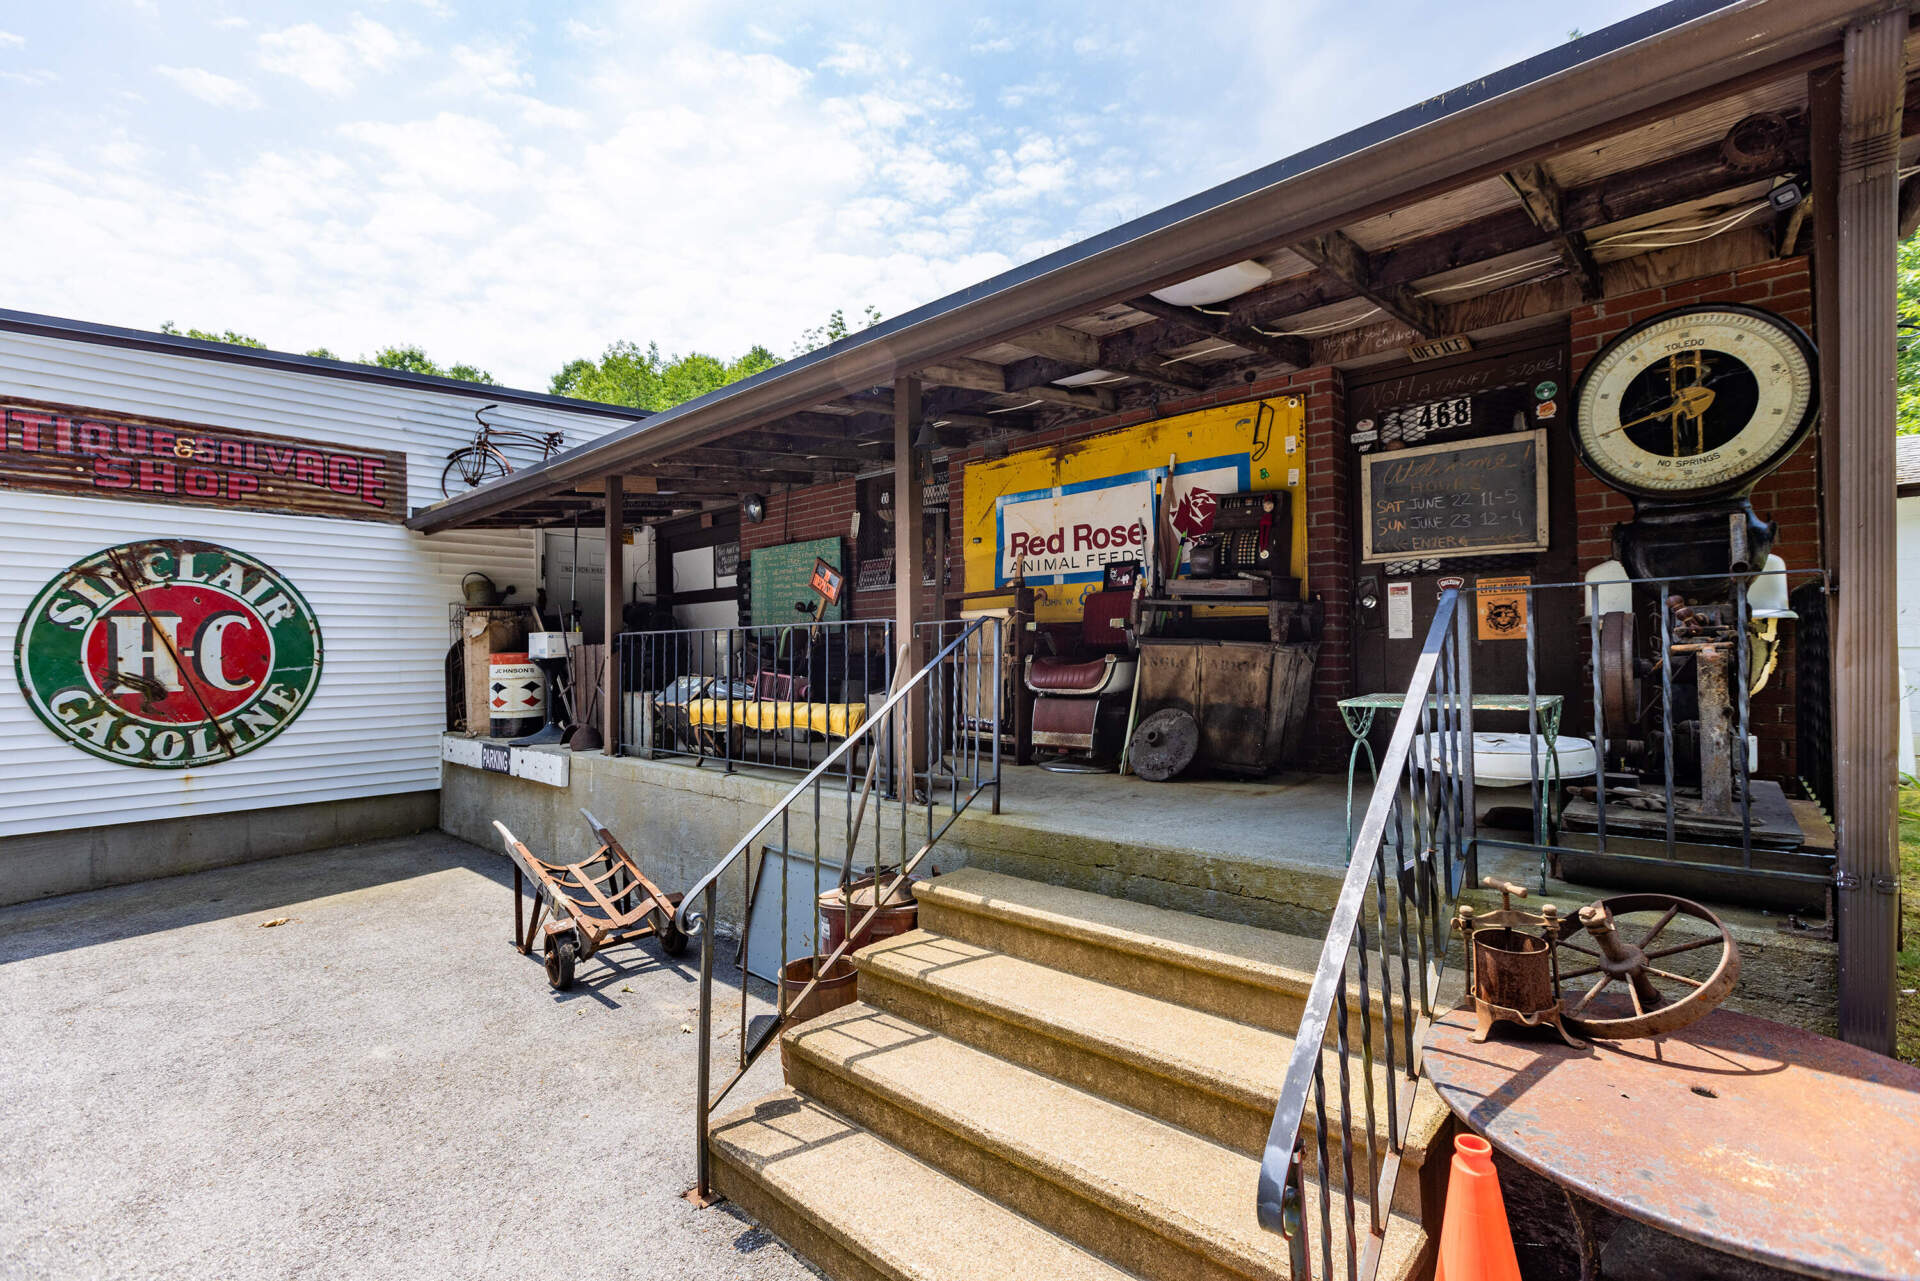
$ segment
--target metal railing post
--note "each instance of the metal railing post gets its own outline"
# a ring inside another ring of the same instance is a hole
[[[701,897],[704,923],[701,947],[696,1089],[696,1197],[703,1204],[711,1198],[709,1139],[709,1107],[712,1025],[712,987],[716,933],[716,885],[710,882]]]

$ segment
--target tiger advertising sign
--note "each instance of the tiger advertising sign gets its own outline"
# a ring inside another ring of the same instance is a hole
[[[42,587],[18,628],[15,655],[17,683],[32,709],[54,734],[93,756],[129,767],[188,769],[232,759],[265,745],[298,717],[313,697],[322,671],[322,639],[316,616],[296,588],[272,568],[234,549],[189,540],[161,540],[107,547],[79,561]]]

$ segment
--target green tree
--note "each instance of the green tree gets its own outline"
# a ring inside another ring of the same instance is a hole
[[[1897,271],[1897,352],[1896,359],[1897,429],[1901,435],[1920,433],[1920,232],[1902,242],[1898,248]]]
[[[217,332],[192,328],[182,330],[169,320],[161,324],[160,332],[171,335],[184,336],[198,340],[261,349],[267,347],[264,342],[253,337],[230,330]]]
[[[341,359],[332,350],[324,346],[320,346],[303,353],[308,357],[321,359],[334,360]]]
[[[780,363],[770,350],[758,344],[730,362],[699,351],[670,357],[663,356],[657,344],[649,343],[645,348],[624,339],[609,345],[598,362],[582,357],[569,362],[549,380],[552,393],[653,411],[663,410],[762,371]]]
[[[390,345],[379,350],[371,357],[362,357],[360,363],[421,374],[492,385],[495,381],[489,372],[468,364],[458,363],[443,367],[433,360],[417,345]]]
[[[824,324],[804,329],[796,343],[795,356],[801,355],[849,336],[853,331],[842,309],[836,308]],[[860,328],[870,328],[882,319],[882,314],[869,303],[862,311]]]

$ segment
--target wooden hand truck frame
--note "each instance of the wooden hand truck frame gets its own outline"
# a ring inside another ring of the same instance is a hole
[[[591,958],[600,948],[653,936],[659,939],[662,952],[670,958],[683,953],[688,941],[673,918],[683,895],[667,893],[647,877],[608,828],[584,808],[580,812],[600,843],[594,853],[576,864],[551,863],[534,856],[502,822],[494,821],[514,866],[514,944],[522,955],[530,953],[546,907],[543,950],[548,981],[557,991],[571,988],[577,963]],[[524,877],[534,881],[533,912],[523,916]]]

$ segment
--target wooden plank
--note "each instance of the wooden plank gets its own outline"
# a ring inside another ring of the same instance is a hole
[[[1896,290],[1890,265],[1896,256],[1898,138],[1904,96],[1906,11],[1880,12],[1849,27],[1844,41],[1838,138],[1818,141],[1840,158],[1836,177],[1837,281],[1834,328],[1821,334],[1823,365],[1837,365],[1831,416],[1839,484],[1847,502],[1834,531],[1844,573],[1835,606],[1834,658],[1835,800],[1838,840],[1839,1031],[1842,1039],[1888,1056],[1894,1053],[1899,874],[1896,829],[1897,741],[1895,450],[1890,425],[1895,417]]]
[[[407,460],[395,451],[352,449],[286,436],[11,397],[0,404],[0,488],[247,512],[266,512],[397,523],[407,518]]]
[[[620,748],[620,716],[618,645],[615,640],[621,628],[625,577],[625,539],[623,477],[613,473],[605,481],[603,636],[605,651],[601,665],[600,688],[603,755],[618,756]]]
[[[1564,261],[1579,279],[1583,298],[1590,302],[1601,297],[1601,281],[1598,267],[1580,234],[1566,229],[1564,218],[1564,195],[1538,162],[1528,162],[1502,175],[1520,199],[1529,217],[1554,245]]]
[[[910,376],[897,380],[894,397],[895,514],[894,529],[895,599],[895,646],[908,645],[906,662],[894,675],[895,689],[921,668],[927,655],[917,624],[928,621],[928,612],[921,599],[926,560],[922,534],[924,495],[919,460],[926,456],[914,448],[923,419],[921,379]],[[900,721],[905,732],[895,738],[896,787],[902,799],[914,796],[914,770],[925,758],[925,699],[923,693],[908,697],[908,714]]]
[[[1190,308],[1166,303],[1148,294],[1128,300],[1127,306],[1177,326],[1183,327],[1200,336],[1217,338],[1249,351],[1269,355],[1293,368],[1305,368],[1311,359],[1310,350],[1305,340],[1291,336],[1276,336],[1259,333],[1247,322],[1230,314],[1226,317],[1213,316]]]
[[[1075,365],[1082,369],[1090,369],[1099,366],[1102,345],[1094,336],[1060,326],[1049,326],[1005,340],[1008,345]]]
[[[1434,305],[1404,285],[1383,285],[1376,283],[1370,260],[1366,251],[1343,232],[1337,230],[1296,243],[1292,248],[1320,268],[1343,281],[1389,316],[1402,322],[1424,337],[1436,337],[1443,331]]]

